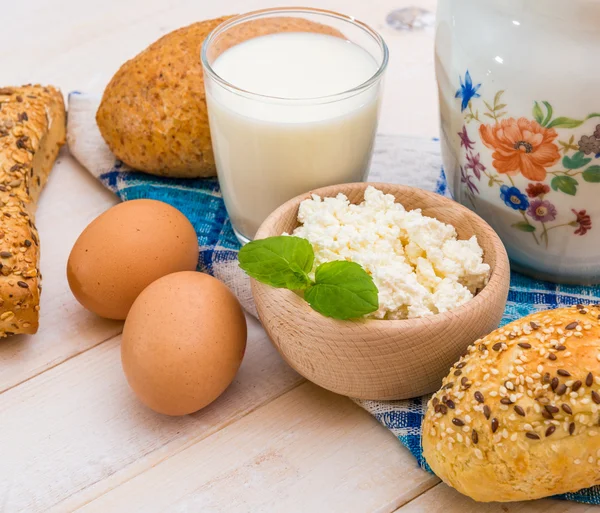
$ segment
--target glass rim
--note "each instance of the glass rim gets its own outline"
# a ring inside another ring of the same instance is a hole
[[[388,64],[389,56],[389,49],[382,36],[375,30],[365,23],[360,21],[353,17],[329,10],[309,7],[275,7],[258,10],[235,16],[221,23],[211,31],[203,42],[201,50],[201,62],[205,72],[220,85],[238,94],[259,100],[293,102],[303,103],[312,102],[327,103],[355,95],[369,88],[381,78]],[[274,14],[291,14],[293,13],[300,14],[305,13],[314,14],[337,19],[351,24],[361,29],[373,38],[378,45],[382,52],[381,62],[374,74],[357,86],[335,93],[321,96],[304,98],[292,97],[280,97],[258,93],[241,88],[224,79],[216,73],[208,61],[207,54],[208,48],[217,36],[227,29],[240,23]]]

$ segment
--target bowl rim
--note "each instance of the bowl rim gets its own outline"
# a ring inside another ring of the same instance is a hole
[[[338,326],[343,326],[352,323],[354,327],[361,325],[371,328],[375,322],[378,329],[409,329],[426,324],[448,323],[464,316],[477,315],[477,311],[485,302],[489,301],[505,288],[507,294],[509,281],[506,276],[511,274],[506,250],[499,236],[487,222],[477,214],[458,202],[431,191],[406,185],[382,182],[353,182],[322,187],[308,191],[291,199],[280,206],[269,215],[257,230],[255,240],[278,235],[282,233],[272,233],[274,223],[292,208],[297,208],[301,201],[309,198],[314,194],[324,197],[332,197],[341,192],[340,188],[349,186],[363,191],[369,186],[390,188],[395,188],[401,191],[408,191],[415,190],[465,214],[476,223],[481,225],[489,235],[491,246],[494,250],[495,261],[488,282],[473,298],[457,308],[441,313],[414,318],[393,320],[387,319],[373,319],[361,318],[345,320],[340,320],[327,317],[312,309],[306,301],[291,290],[276,288],[260,282],[251,278],[253,295],[256,287],[273,295],[281,295],[290,298],[289,293],[298,300],[292,299],[300,308],[298,314],[314,317],[318,316],[319,322],[329,322]]]

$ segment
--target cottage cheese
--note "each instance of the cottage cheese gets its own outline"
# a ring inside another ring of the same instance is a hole
[[[363,203],[354,206],[342,193],[334,198],[322,198],[316,195],[300,204],[298,218],[301,224],[292,234],[306,239],[312,244],[315,254],[315,268],[322,263],[338,260],[346,260],[358,263],[371,275],[379,293],[379,309],[368,316],[379,319],[400,319],[420,317],[450,310],[470,300],[487,282],[491,268],[482,261],[483,252],[474,235],[468,240],[458,240],[454,227],[423,215],[419,209],[408,211],[391,195],[387,195],[370,185],[366,190]]]

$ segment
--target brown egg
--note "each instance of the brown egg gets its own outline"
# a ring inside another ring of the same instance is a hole
[[[118,204],[102,214],[89,224],[79,237],[71,251],[67,266],[67,276],[70,288],[76,298],[84,307],[101,316],[112,319],[125,319],[132,304],[145,287],[157,279],[173,272],[196,269],[199,253],[197,236],[191,223],[180,211],[165,203],[156,200],[140,199]]]
[[[221,282],[209,275],[197,272],[179,272],[160,278],[145,289],[134,302],[125,323],[121,346],[122,365],[130,386],[142,402],[157,412],[169,415],[183,415],[195,412],[212,402],[227,388],[234,378],[240,365],[245,351],[247,333],[245,316],[239,302],[230,290]]]

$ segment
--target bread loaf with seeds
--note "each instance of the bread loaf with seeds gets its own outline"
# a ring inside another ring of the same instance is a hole
[[[600,305],[578,305],[534,314],[509,324],[474,343],[463,358],[453,366],[442,387],[429,401],[423,425],[423,453],[428,464],[442,480],[462,493],[478,501],[519,501],[575,491],[600,483]]]
[[[0,88],[0,337],[23,333],[34,334],[38,328],[41,276],[39,272],[40,251],[38,234],[34,224],[35,206],[41,190],[46,182],[60,148],[65,143],[65,112],[62,94],[54,88],[32,85],[18,87]]]

